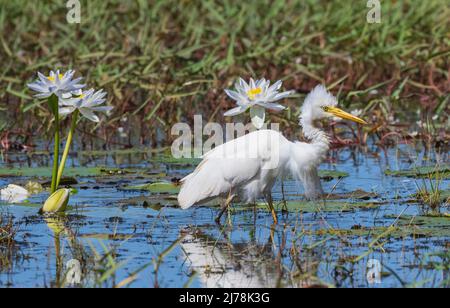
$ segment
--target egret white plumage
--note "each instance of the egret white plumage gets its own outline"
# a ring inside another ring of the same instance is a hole
[[[202,204],[218,197],[226,198],[216,221],[219,222],[221,217],[236,196],[240,197],[241,201],[248,203],[253,203],[261,197],[265,197],[269,206],[275,223],[278,221],[273,205],[271,190],[277,179],[290,173],[294,178],[302,183],[304,188],[306,197],[310,199],[318,198],[323,192],[318,174],[318,167],[325,157],[329,149],[329,139],[325,132],[315,126],[315,121],[335,116],[362,124],[367,124],[365,121],[336,107],[337,100],[322,84],[314,88],[307,96],[301,109],[300,120],[304,135],[311,143],[289,141],[280,132],[273,130],[259,130],[230,141],[215,148],[204,155],[202,161],[193,172],[181,180],[182,185],[178,197],[178,202],[183,209]]]

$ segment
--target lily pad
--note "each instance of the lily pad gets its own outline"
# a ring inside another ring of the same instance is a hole
[[[319,170],[319,172],[318,173],[320,178],[326,181],[330,181],[334,179],[339,179],[344,178],[349,176],[350,175],[346,172],[339,171],[333,170]]]
[[[399,217],[397,225],[400,226],[423,226],[429,228],[439,228],[437,229],[447,228],[450,232],[450,217],[444,214],[440,215],[412,216],[407,215]],[[388,218],[395,218],[392,216],[385,216]]]
[[[313,231],[313,230],[306,232],[311,234],[320,235],[351,236],[365,237],[369,236],[373,239],[379,240],[387,238],[402,238],[411,237],[415,238],[420,237],[446,237],[450,236],[450,228],[437,228],[430,226],[404,225],[400,225],[395,227],[378,227],[370,228],[340,229],[324,229]]]
[[[322,202],[324,201],[311,201],[296,200],[292,201],[286,201],[286,207],[288,211],[296,212],[300,211],[306,213],[329,212],[351,212],[355,210],[369,209],[373,209],[379,207],[382,203],[372,202],[360,202],[328,201]],[[268,207],[266,203],[258,203],[257,206],[260,209],[267,210],[268,212]],[[238,209],[248,209],[252,208],[251,205],[240,205],[235,207]],[[276,209],[280,210],[283,209],[283,202],[276,202]]]
[[[169,182],[155,182],[157,183],[152,183],[139,185],[129,186],[125,186],[120,188],[121,190],[142,191],[146,191],[157,194],[177,194],[180,190],[180,186],[175,183]]]
[[[357,189],[357,190],[349,192],[343,193],[332,193],[328,194],[326,193],[321,197],[327,200],[332,200],[351,199],[368,200],[370,199],[379,197],[380,196],[376,193],[372,192],[367,192],[363,190],[359,189]],[[302,194],[286,194],[289,196],[305,196]],[[379,201],[376,203],[380,203]]]
[[[157,177],[161,174],[155,174],[149,169],[129,169],[98,167],[78,167],[74,168],[67,168],[63,171],[66,178],[81,177],[93,177],[109,175],[119,176],[132,174],[144,176],[149,177]],[[52,169],[49,167],[38,167],[34,168],[28,167],[23,167],[19,168],[0,168],[0,177],[51,177],[52,173]]]
[[[164,195],[140,196],[124,199],[119,201],[118,204],[122,206],[141,206],[145,208],[150,208],[159,211],[163,207],[177,207],[178,205],[177,199],[176,195],[171,195],[168,194]]]
[[[380,196],[376,193],[372,192],[367,192],[363,190],[359,189],[356,190],[351,192],[338,194],[330,194],[326,195],[327,200],[344,199],[353,199],[368,200],[370,199],[379,197]]]
[[[450,164],[435,166],[431,166],[417,167],[412,169],[404,170],[393,171],[388,169],[384,173],[389,176],[402,177],[407,177],[422,178],[432,176],[438,176],[445,179],[450,178]]]
[[[171,156],[156,156],[151,159],[151,162],[155,162],[167,164],[171,164],[190,165],[196,165],[200,163],[201,159],[199,158],[175,158]]]

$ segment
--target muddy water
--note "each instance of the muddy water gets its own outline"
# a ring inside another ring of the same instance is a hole
[[[175,206],[175,193],[164,194],[124,189],[127,185],[141,184],[182,177],[194,168],[194,164],[170,162],[143,154],[130,152],[86,153],[71,158],[69,165],[73,167],[99,166],[111,168],[141,170],[140,174],[114,171],[110,174],[94,175],[84,174],[75,176],[78,183],[73,185],[74,191],[70,201],[71,208],[65,217],[44,217],[37,215],[37,211],[47,196],[46,192],[35,194],[25,203],[14,205],[0,203],[0,210],[3,216],[13,215],[17,231],[14,248],[10,248],[10,264],[0,268],[0,287],[82,286],[86,287],[107,286],[156,287],[292,287],[315,286],[360,287],[449,286],[449,271],[450,219],[444,216],[427,221],[422,220],[423,210],[419,203],[409,199],[423,180],[414,178],[385,176],[386,168],[394,170],[410,168],[415,165],[433,165],[438,161],[448,161],[448,157],[403,146],[382,151],[374,146],[364,150],[348,149],[334,151],[320,169],[346,171],[349,177],[323,181],[325,191],[335,194],[347,194],[344,199],[297,206],[286,214],[280,214],[280,223],[273,227],[271,215],[264,207],[238,206],[220,227],[214,223],[215,207],[197,207],[183,211]],[[16,154],[3,155],[0,168],[47,167],[49,162],[45,154],[32,155]],[[284,198],[291,201],[302,200],[302,188],[290,179],[284,181]],[[30,180],[42,182],[49,179],[10,175],[0,177],[0,188],[10,183],[23,184]],[[280,182],[274,189],[274,197],[280,205],[283,198]],[[351,194],[358,190],[373,193],[359,200]],[[440,182],[441,189],[448,189],[450,181],[446,178]],[[440,210],[441,214],[450,212],[444,202]]]

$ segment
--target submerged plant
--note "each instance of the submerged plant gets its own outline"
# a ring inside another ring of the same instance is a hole
[[[15,251],[14,247],[16,242],[15,239],[17,231],[17,227],[14,227],[13,217],[9,215],[4,215],[4,213],[0,213],[0,272],[6,269],[10,268],[10,267],[14,261],[14,251]]]
[[[73,79],[75,71],[71,70],[62,75],[59,71],[52,71],[46,76],[38,72],[38,80],[27,85],[32,90],[39,93],[34,96],[37,98],[47,98],[48,105],[54,117],[54,157],[52,173],[51,190],[51,195],[41,210],[43,212],[60,212],[65,210],[70,195],[67,190],[62,190],[57,192],[64,170],[78,120],[79,113],[93,122],[100,122],[99,117],[93,112],[107,112],[111,110],[112,106],[99,106],[106,101],[106,93],[101,90],[95,92],[94,88],[83,93],[82,89],[86,86],[80,83],[82,78]],[[60,135],[60,117],[67,116],[72,114],[72,122],[61,161],[59,159]]]
[[[441,204],[445,202],[442,197],[442,192],[440,188],[440,185],[442,181],[442,178],[439,172],[429,175],[427,179],[423,179],[421,186],[416,181],[417,191],[415,195],[419,201],[430,209],[435,212],[439,212]]]
[[[250,108],[250,114],[253,125],[258,129],[263,127],[265,119],[265,109],[272,109],[270,110],[281,111],[287,108],[275,102],[292,95],[295,91],[278,92],[282,85],[282,81],[280,80],[270,86],[270,80],[261,79],[256,81],[251,78],[249,84],[241,78],[235,83],[235,91],[227,89],[225,91],[228,96],[234,100],[235,100],[238,106],[228,111],[223,115],[228,116],[234,116],[245,112]]]

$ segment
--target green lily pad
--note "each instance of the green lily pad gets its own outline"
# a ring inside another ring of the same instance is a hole
[[[154,174],[151,170],[143,169],[124,169],[116,168],[94,167],[78,167],[74,168],[65,168],[64,173],[65,178],[76,177],[93,177],[109,175],[116,176],[128,175],[132,174],[145,176],[152,177],[158,177],[160,174]],[[0,168],[0,177],[51,177],[52,173],[52,169],[49,167],[38,167],[34,168],[26,167],[21,168]]]
[[[450,216],[444,214],[440,214],[442,215],[412,216],[407,215],[399,217],[397,225],[400,226],[421,226],[429,228],[437,228],[439,229],[446,228],[450,230]],[[385,216],[388,218],[397,218],[392,216]]]
[[[349,192],[343,193],[328,193],[330,194],[325,193],[322,197],[327,200],[332,200],[351,199],[368,200],[370,199],[379,197],[380,196],[376,193],[372,192],[367,192],[363,190],[359,189],[357,189],[357,190]],[[302,194],[286,194],[289,196],[305,196]],[[379,200],[378,203],[380,203]]]
[[[402,177],[407,177],[422,178],[432,176],[438,176],[445,179],[450,178],[450,164],[438,166],[433,166],[417,167],[412,169],[404,170],[393,171],[388,169],[384,173],[389,176]]]
[[[178,207],[177,197],[176,195],[162,194],[164,195],[138,196],[125,199],[119,201],[118,204],[122,206],[141,206],[145,208],[148,208],[159,211],[163,207]]]
[[[41,208],[42,206],[42,204],[38,204],[29,202],[25,202],[19,203],[11,204],[1,201],[0,202],[0,206],[4,205],[5,206],[11,207],[16,206],[20,206],[36,208]]]
[[[407,225],[400,225],[395,227],[378,227],[370,228],[340,229],[323,229],[315,231],[310,231],[306,233],[324,236],[325,235],[365,237],[370,237],[379,241],[388,238],[401,238],[412,237],[416,238],[421,237],[450,237],[450,228],[439,228],[427,226]]]
[[[350,175],[346,172],[339,171],[333,170],[319,170],[318,173],[320,178],[326,181],[330,181],[334,179],[339,179],[344,178],[349,176]]]
[[[372,202],[362,202],[328,201],[325,202],[321,201],[317,201],[296,200],[292,201],[286,201],[286,207],[288,211],[297,212],[299,211],[305,213],[330,212],[351,212],[358,209],[373,209],[378,207],[382,205],[382,203]],[[268,211],[268,207],[266,203],[258,203],[256,208]],[[253,207],[250,205],[238,205],[234,208],[239,209],[249,209]],[[283,203],[278,201],[275,205],[276,209],[280,210],[283,209]]]
[[[190,165],[196,165],[200,163],[202,159],[198,158],[175,158],[171,156],[156,156],[151,159],[151,162],[155,162],[167,164],[171,164]]]
[[[177,194],[180,190],[180,186],[175,183],[169,182],[158,182],[154,183],[146,184],[130,186],[126,186],[119,188],[122,190],[142,191],[146,191],[157,194]]]

